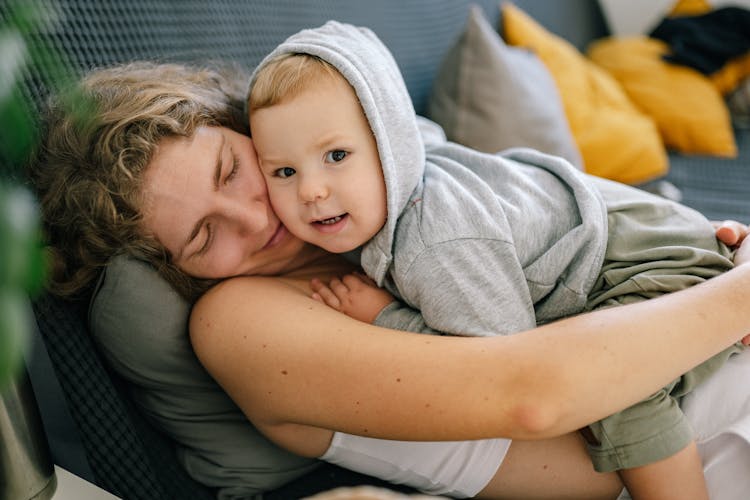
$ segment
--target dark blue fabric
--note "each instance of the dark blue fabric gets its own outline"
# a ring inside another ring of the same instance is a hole
[[[651,37],[665,41],[671,47],[671,53],[664,56],[667,61],[691,67],[707,75],[711,75],[723,67],[731,59],[750,51],[750,11],[741,7],[722,7],[702,15],[670,17],[664,18],[650,34]]]

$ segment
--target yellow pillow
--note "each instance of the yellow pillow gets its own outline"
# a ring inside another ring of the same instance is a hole
[[[670,50],[663,41],[642,36],[619,38],[612,37],[599,40],[591,45],[588,52],[590,59],[604,68],[619,81],[633,103],[655,120],[664,143],[667,147],[686,154],[700,154],[733,157],[738,153],[728,110],[721,95],[708,77],[689,67],[665,62],[661,56]]]
[[[721,68],[709,77],[712,82],[723,95],[727,95],[737,88],[744,79],[750,76],[750,52],[742,56],[732,59]]]
[[[675,4],[670,12],[669,16],[690,16],[704,14],[712,10],[711,3],[707,0],[678,0]]]
[[[528,48],[534,51],[545,64],[555,80],[572,132],[586,165],[586,171],[595,175],[633,184],[643,182],[665,174],[668,169],[668,162],[665,149],[654,122],[635,107],[614,78],[587,59],[570,43],[548,31],[513,4],[506,2],[502,4],[502,33],[509,44]]]

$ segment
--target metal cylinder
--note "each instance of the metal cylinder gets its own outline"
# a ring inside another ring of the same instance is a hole
[[[23,367],[13,380],[0,384],[0,500],[48,500],[52,498],[57,485],[54,467],[39,411],[27,371]]]

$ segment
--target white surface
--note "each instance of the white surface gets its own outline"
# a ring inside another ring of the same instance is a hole
[[[631,0],[627,1],[617,0],[598,0],[610,31],[613,35],[622,36],[648,33],[668,14],[676,0]]]
[[[731,357],[719,371],[684,398],[682,406],[696,433],[698,449],[703,461],[705,474],[711,500],[747,500],[750,496],[750,450],[750,363],[750,348],[741,354]]]
[[[57,480],[57,487],[55,493],[51,500],[120,500],[118,497],[90,483],[60,467],[55,464],[55,472]]]
[[[598,0],[611,33],[617,36],[644,34],[650,32],[671,10],[678,0]],[[738,6],[750,9],[750,0],[712,0],[708,2],[715,8],[726,6]]]

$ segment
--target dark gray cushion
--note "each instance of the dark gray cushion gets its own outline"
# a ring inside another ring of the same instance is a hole
[[[464,31],[444,59],[434,84],[429,104],[429,116],[443,127],[448,139],[488,153],[493,153],[512,147],[528,147],[565,158],[581,169],[583,161],[568,124],[561,99],[552,76],[539,58],[529,51],[506,45],[478,7],[473,6]]]
[[[128,383],[136,406],[160,429],[177,443],[177,457],[192,477],[205,485],[221,487],[220,497],[228,498],[247,496],[255,492],[273,489],[310,471],[319,463],[315,460],[298,457],[279,448],[263,437],[246,419],[242,413],[202,367],[191,349],[187,329],[190,306],[147,264],[122,256],[111,261],[92,300],[89,315],[90,328],[97,347],[117,374]]]

